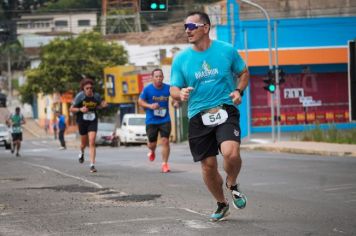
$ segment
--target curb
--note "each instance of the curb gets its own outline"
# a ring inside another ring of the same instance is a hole
[[[255,146],[249,145],[244,145],[246,146],[241,146],[241,150],[255,150],[260,151],[281,152],[291,153],[298,154],[320,155],[323,156],[330,156],[351,157],[356,157],[356,153],[354,152],[333,151],[325,151],[309,149],[296,148],[284,147],[273,147],[269,146],[253,145]]]

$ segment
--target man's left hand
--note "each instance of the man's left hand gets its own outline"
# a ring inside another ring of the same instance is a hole
[[[235,90],[235,92],[234,90],[231,94],[230,92],[230,97],[231,97],[234,104],[240,104],[242,100],[240,92]]]
[[[109,104],[105,101],[102,101],[101,106],[101,108],[106,108],[108,105]]]

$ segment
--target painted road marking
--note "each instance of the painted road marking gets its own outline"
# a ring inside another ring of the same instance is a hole
[[[97,225],[110,224],[125,223],[134,222],[151,221],[160,221],[170,219],[176,219],[172,217],[157,217],[155,218],[142,218],[130,219],[120,220],[110,221],[92,222],[88,222],[83,224],[86,225]]]
[[[97,183],[84,178],[72,175],[65,173],[53,168],[46,166],[34,164],[27,162],[23,162],[25,163],[32,166],[37,167],[51,171],[67,177],[73,178],[89,184],[101,189],[104,187]]]

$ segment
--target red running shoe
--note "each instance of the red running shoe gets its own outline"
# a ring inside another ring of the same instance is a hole
[[[169,166],[168,163],[162,163],[162,171],[163,173],[167,173],[170,172]]]
[[[151,151],[146,155],[150,158],[149,159],[151,162],[155,160],[155,153]]]

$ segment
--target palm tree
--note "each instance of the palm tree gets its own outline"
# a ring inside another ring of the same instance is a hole
[[[25,58],[24,51],[24,50],[21,44],[18,40],[14,40],[16,41],[7,42],[3,43],[0,47],[0,68],[2,68],[7,67],[8,89],[9,102],[11,102],[12,98],[12,68],[15,64],[18,66],[23,64]]]

